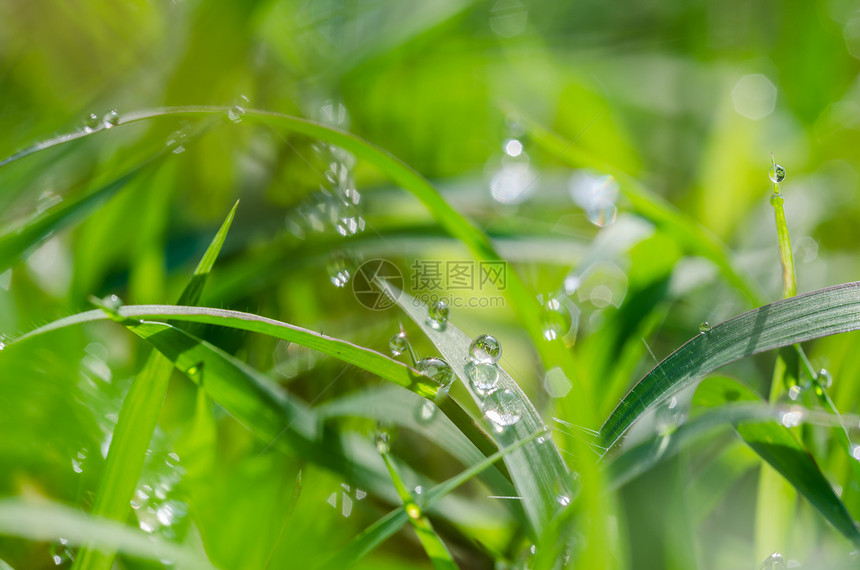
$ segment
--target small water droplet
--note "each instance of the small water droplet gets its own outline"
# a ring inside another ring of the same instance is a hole
[[[506,389],[496,390],[489,393],[483,403],[483,411],[488,420],[499,430],[518,422],[521,417],[520,404],[516,395],[513,391]]]
[[[86,448],[82,448],[76,455],[72,460],[72,467],[75,473],[79,474],[83,472],[83,466],[85,461],[87,457],[88,452]]]
[[[556,499],[557,503],[563,507],[569,506],[571,502],[571,498],[567,495],[561,494],[556,497]]]
[[[709,333],[711,329],[711,324],[707,321],[701,322],[698,328],[699,332],[701,335],[705,335]]]
[[[433,328],[441,331],[446,328],[450,310],[448,304],[443,300],[437,300],[430,308],[428,312],[429,319],[428,317],[427,323]]]
[[[477,363],[485,363],[494,364],[499,361],[502,353],[502,348],[500,342],[493,336],[487,334],[476,337],[470,344],[469,350],[472,360]]]
[[[402,331],[392,336],[389,342],[389,348],[392,356],[397,357],[408,351],[410,346],[408,338],[405,332]]]
[[[496,364],[470,361],[465,364],[465,369],[471,385],[479,395],[484,396],[492,390],[497,384],[499,377],[499,372]]]
[[[53,562],[57,566],[69,566],[74,560],[74,556],[73,552],[68,545],[68,540],[64,538],[60,538],[58,543],[52,543],[49,549],[49,554]]]
[[[91,112],[85,119],[84,124],[84,130],[86,133],[90,133],[96,130],[99,125],[99,119],[97,115]]]
[[[785,560],[783,556],[779,552],[774,552],[765,559],[759,567],[759,570],[775,570],[780,569],[787,568]]]
[[[860,445],[854,445],[852,449],[852,457],[856,460],[860,461]]]
[[[104,128],[109,129],[119,124],[119,115],[116,109],[114,109],[105,114],[102,119],[102,123]]]
[[[433,402],[426,400],[417,407],[416,419],[421,423],[427,423],[433,420],[437,412],[437,408]]]
[[[818,373],[817,378],[817,383],[825,389],[831,388],[833,383],[833,377],[827,369],[822,368]]]
[[[111,320],[118,321],[123,321],[124,319],[119,312],[123,302],[117,295],[112,294],[100,299],[92,296],[91,296],[89,301],[103,310]]]
[[[800,407],[796,407],[780,414],[780,422],[786,427],[791,428],[799,426],[803,418],[803,412]]]
[[[775,183],[780,183],[784,181],[786,177],[786,170],[780,164],[775,164],[769,169],[768,174],[771,181]]]
[[[377,434],[376,439],[376,445],[377,451],[381,454],[387,454],[390,450],[390,436],[386,431],[382,431]]]
[[[443,359],[435,357],[429,357],[419,361],[416,365],[416,369],[423,374],[438,382],[443,389],[447,389],[454,380],[454,373],[450,366]]]
[[[771,205],[775,207],[779,207],[783,205],[784,200],[781,194],[775,192],[770,196],[770,201]]]
[[[240,98],[240,102],[232,106],[228,111],[228,117],[231,122],[236,123],[241,123],[242,117],[245,113],[245,106],[249,102],[248,98],[243,95]]]
[[[351,270],[346,258],[343,254],[333,254],[326,267],[331,283],[340,288],[345,287],[349,282],[352,276]]]
[[[6,346],[6,345],[1,339],[0,341],[0,351],[4,350]]]
[[[795,385],[790,387],[788,391],[788,395],[790,399],[796,401],[801,397],[803,390],[799,385]]]

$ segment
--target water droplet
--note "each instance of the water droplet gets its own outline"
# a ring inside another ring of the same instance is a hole
[[[6,346],[6,345],[1,339],[0,341],[0,351],[4,350]]]
[[[685,410],[677,398],[673,396],[667,400],[656,409],[655,416],[656,430],[659,435],[666,436],[671,435],[680,425],[684,423],[686,414]]]
[[[417,495],[422,495],[424,490],[423,491],[423,487],[421,485],[414,487],[414,494]]]
[[[443,389],[447,389],[453,381],[454,377],[453,371],[446,361],[440,358],[434,357],[429,357],[419,361],[416,365],[416,369],[423,374],[429,377],[439,383]]]
[[[770,198],[770,202],[772,206],[777,207],[782,207],[784,200],[781,194],[774,192]]]
[[[501,345],[497,339],[490,335],[486,334],[476,337],[470,344],[469,350],[472,360],[477,363],[484,363],[495,364],[500,358],[502,353],[502,349]]]
[[[90,113],[86,118],[84,122],[84,130],[86,133],[90,133],[96,130],[99,125],[99,119],[96,114]]]
[[[177,130],[169,136],[166,142],[166,146],[172,149],[173,154],[181,154],[186,150],[183,144],[187,139],[187,134],[182,130]]]
[[[817,378],[817,383],[825,389],[831,388],[833,383],[833,377],[827,369],[822,368],[818,373]]]
[[[567,295],[553,295],[544,300],[541,294],[537,298],[542,302],[543,334],[545,340],[550,341],[561,339],[569,347],[575,343],[581,310]]]
[[[516,395],[513,391],[506,389],[494,390],[487,395],[483,403],[483,411],[488,420],[499,430],[518,422],[521,417],[520,404]]]
[[[708,321],[704,321],[699,325],[698,329],[700,334],[702,335],[706,335],[710,332],[711,328],[711,326]]]
[[[346,258],[343,254],[333,254],[326,267],[331,283],[340,288],[345,287],[349,282],[352,276],[350,268]]]
[[[124,319],[119,312],[123,304],[121,299],[115,294],[112,294],[100,299],[91,296],[89,301],[103,310],[111,320],[118,321],[123,321]]]
[[[245,113],[245,106],[249,102],[248,98],[243,95],[240,98],[240,102],[233,106],[228,110],[228,117],[231,122],[236,123],[241,123],[242,117]]]
[[[104,128],[109,129],[119,124],[119,116],[118,111],[114,109],[105,114],[102,119],[102,123]]]
[[[784,412],[780,414],[780,422],[786,427],[791,428],[799,426],[803,418],[803,413],[802,409],[798,407],[794,407],[789,411]]]
[[[775,183],[780,183],[784,181],[786,177],[786,173],[785,168],[778,164],[774,164],[769,170],[768,175],[771,181]]]
[[[443,300],[438,300],[429,308],[427,324],[436,330],[442,331],[446,328],[450,310],[448,304]]]
[[[72,467],[75,473],[79,474],[83,472],[83,465],[87,457],[88,452],[86,448],[82,448],[76,455],[72,460]]]
[[[780,569],[787,568],[786,563],[783,556],[779,552],[774,552],[765,559],[759,567],[759,570],[775,570]]]
[[[387,454],[390,450],[390,435],[386,432],[382,431],[377,434],[376,439],[376,445],[377,451],[381,454]]]
[[[74,556],[73,552],[68,545],[68,540],[61,537],[57,543],[52,543],[49,549],[49,554],[53,562],[57,566],[69,566],[74,560]]]
[[[427,423],[433,420],[437,412],[437,408],[433,402],[427,400],[420,404],[417,408],[416,418],[419,423]]]
[[[561,494],[556,497],[556,499],[557,503],[563,507],[569,506],[571,502],[571,498],[567,495]]]
[[[408,338],[405,332],[402,331],[392,336],[389,342],[389,348],[392,356],[397,357],[409,350],[410,347]]]
[[[471,385],[479,395],[484,396],[494,389],[499,379],[499,372],[496,365],[491,363],[468,361],[465,366],[465,369]]]
[[[788,393],[789,398],[794,401],[798,400],[801,396],[803,392],[803,388],[798,385],[794,385],[789,388]]]

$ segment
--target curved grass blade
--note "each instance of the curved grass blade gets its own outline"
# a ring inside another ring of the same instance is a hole
[[[662,361],[635,385],[611,414],[600,430],[600,441],[609,448],[617,444],[624,433],[641,414],[670,394],[692,384],[707,374],[724,365],[749,355],[829,335],[860,329],[860,282],[852,282],[815,291],[766,305],[730,319],[693,338]]]
[[[130,510],[130,501],[142,471],[147,451],[157,424],[173,368],[173,363],[158,352],[153,350],[125,397],[112,436],[111,443],[92,509],[93,515],[123,521]],[[194,304],[198,301],[204,285],[224,242],[238,206],[238,201],[230,211],[197,266],[190,281],[180,296],[180,303]],[[76,558],[72,568],[109,570],[113,563],[115,553],[83,547]]]
[[[788,428],[776,422],[756,423],[737,421],[734,427],[745,443],[778,472],[827,520],[856,546],[860,544],[860,533],[856,524],[826,478],[821,472],[813,458],[800,444]],[[748,387],[730,378],[722,377],[712,377],[703,382],[697,390],[693,400],[699,405],[711,407],[722,406],[730,402],[762,402],[761,398]]]
[[[335,568],[339,569],[351,566],[403,527],[407,522],[409,517],[404,509],[400,508],[392,511],[377,521],[357,536],[344,548],[323,564],[322,568]],[[421,506],[426,510],[433,508],[437,503],[461,485],[516,450],[546,434],[535,433],[489,456],[455,476],[435,486],[425,494]]]
[[[95,542],[101,548],[120,551],[128,555],[154,561],[172,561],[180,568],[214,568],[202,552],[194,552],[153,535],[115,521],[92,516],[70,507],[52,502],[31,502],[14,499],[0,500],[0,534],[36,541],[56,541],[62,538],[75,546]]]
[[[559,500],[564,504],[570,503],[573,491],[569,487],[570,476],[557,448],[550,438],[545,438],[540,442],[536,441],[507,456],[505,461],[533,530],[538,536],[546,523],[552,518],[560,508]],[[470,338],[448,321],[442,331],[430,325],[428,309],[424,304],[383,281],[378,281],[380,286],[410,317],[421,328],[464,384],[480,409],[484,409],[485,400],[470,384],[465,366],[469,359]],[[511,376],[498,365],[499,376],[496,385],[496,390],[509,391],[514,395],[512,407],[519,416],[519,420],[502,428],[490,426],[500,447],[506,447],[533,434],[546,432],[547,428],[537,411]]]
[[[397,470],[389,452],[383,449],[381,453],[395,488],[403,504],[403,509],[407,514],[412,525],[426,553],[437,570],[449,570],[458,568],[444,543],[435,531],[429,520],[418,505],[415,499],[408,490]]]

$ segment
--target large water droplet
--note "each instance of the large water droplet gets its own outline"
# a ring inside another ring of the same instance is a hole
[[[429,377],[439,383],[443,389],[447,389],[453,381],[454,377],[453,371],[446,361],[436,357],[429,357],[419,361],[416,365],[416,369],[423,374]]]
[[[102,123],[104,128],[109,129],[119,124],[119,116],[118,111],[114,109],[105,114],[102,119]]]
[[[489,393],[484,400],[483,405],[483,411],[488,420],[499,430],[516,423],[520,420],[521,416],[520,404],[516,395],[513,391],[506,389],[496,390]]]
[[[377,434],[376,439],[376,445],[377,451],[381,454],[387,454],[390,450],[390,436],[386,431],[382,431]]]
[[[484,363],[495,364],[500,359],[502,352],[502,348],[500,342],[493,336],[487,334],[476,337],[470,344],[469,350],[472,360],[477,363]]]
[[[429,319],[428,317],[427,323],[433,328],[440,331],[446,328],[450,310],[448,304],[443,300],[437,300],[430,308],[428,312]]]
[[[769,169],[768,174],[771,181],[775,183],[780,183],[784,181],[786,177],[786,170],[780,164],[775,164]]]
[[[472,387],[479,395],[484,396],[496,387],[499,377],[499,372],[496,364],[486,363],[479,363],[470,361],[465,364],[465,369],[470,381]]]
[[[409,350],[410,347],[408,338],[405,332],[402,331],[392,336],[389,342],[389,347],[391,354],[395,357],[397,357]]]
[[[99,117],[95,114],[91,113],[85,118],[84,125],[84,130],[86,133],[90,133],[96,130],[99,125]]]

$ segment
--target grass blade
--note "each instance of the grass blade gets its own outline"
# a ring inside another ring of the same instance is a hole
[[[130,502],[144,465],[145,458],[156,427],[173,369],[173,363],[154,350],[133,383],[123,402],[113,434],[105,465],[92,509],[93,515],[123,521],[130,511]],[[231,210],[197,266],[191,279],[180,297],[181,302],[193,304],[197,302],[228,232],[238,206],[238,202]],[[110,551],[96,550],[87,546],[82,549],[75,561],[73,568],[89,570],[107,570],[113,565],[114,553]]]
[[[95,517],[61,504],[50,502],[31,502],[14,499],[0,500],[0,534],[38,541],[56,541],[62,538],[75,545],[95,543],[98,547],[123,552],[127,554],[156,562],[166,560],[176,563],[179,568],[213,568],[202,552],[194,552],[158,537],[111,520]]]
[[[692,384],[707,374],[726,364],[752,354],[817,338],[860,328],[860,282],[852,282],[823,289],[776,302],[742,314],[711,328],[708,332],[698,334],[666,358],[635,385],[611,414],[600,430],[601,441],[610,448],[618,443],[622,435],[641,414],[670,394]]]
[[[800,444],[788,428],[776,422],[758,423],[738,421],[734,427],[746,444],[779,473],[803,496],[840,532],[857,546],[860,542],[860,534],[854,521],[813,459]],[[762,402],[761,398],[746,386],[730,378],[714,377],[701,383],[693,400],[700,405],[712,407],[722,406],[729,402]]]

